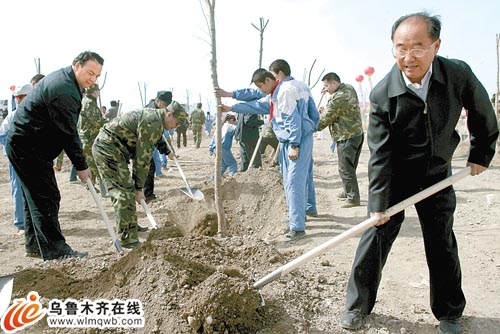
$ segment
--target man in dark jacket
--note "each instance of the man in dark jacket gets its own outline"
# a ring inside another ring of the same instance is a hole
[[[259,148],[256,147],[260,134],[259,133],[259,127],[264,124],[264,121],[260,119],[258,115],[252,114],[238,114],[237,119],[235,138],[240,143],[240,171],[243,172],[249,168],[250,161],[255,150]],[[257,168],[261,167],[261,158],[260,153],[257,153],[252,165],[253,168]]]
[[[404,218],[404,211],[389,218],[383,215],[389,207],[442,180],[451,174],[451,162],[454,151],[460,140],[455,128],[463,107],[469,111],[468,126],[471,135],[469,156],[467,162],[473,176],[486,170],[494,155],[498,129],[494,113],[486,91],[467,64],[462,61],[438,57],[441,23],[438,17],[423,13],[406,15],[397,20],[392,28],[393,54],[397,62],[389,73],[373,90],[370,97],[371,105],[368,133],[368,142],[371,154],[369,162],[369,212],[377,219],[377,226],[371,228],[364,233],[359,243],[347,289],[346,308],[340,324],[342,328],[355,329],[362,327],[365,316],[371,313],[375,303],[383,268],[394,241],[397,236]],[[420,221],[430,278],[431,311],[440,322],[438,333],[461,333],[460,319],[466,303],[461,286],[461,272],[456,239],[453,232],[453,215],[456,205],[454,187],[450,186],[414,205]]]
[[[83,152],[77,128],[77,121],[82,105],[82,89],[90,87],[96,82],[101,73],[104,60],[94,52],[84,51],[75,58],[72,65],[49,74],[35,86],[31,93],[21,103],[12,123],[6,146],[7,155],[19,178],[25,195],[25,244],[27,256],[40,257],[47,260],[86,256],[88,254],[75,251],[67,244],[61,231],[58,216],[60,201],[60,193],[57,185],[53,167],[53,160],[64,150],[76,168],[78,177],[85,183],[90,174]]]

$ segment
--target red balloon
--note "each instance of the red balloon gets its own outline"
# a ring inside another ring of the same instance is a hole
[[[14,91],[16,87],[17,86],[13,85],[11,87],[10,85],[10,90],[13,91]]]
[[[355,80],[359,83],[360,83],[364,80],[364,76],[363,75],[360,75],[356,76]]]
[[[364,72],[367,76],[371,76],[374,72],[375,71],[373,67],[369,66],[365,68]]]

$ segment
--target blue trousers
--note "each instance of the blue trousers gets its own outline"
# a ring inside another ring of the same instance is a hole
[[[155,166],[155,176],[159,176],[162,175],[162,164],[159,151],[157,150],[159,149],[154,148],[153,154],[153,158]]]
[[[318,214],[317,213],[316,201],[315,192],[315,187],[313,177],[313,160],[311,157],[309,172],[308,171],[307,190],[307,194],[306,213]]]
[[[238,168],[238,164],[231,151],[231,149],[227,149],[223,148],[222,151],[221,173],[221,177],[225,172],[228,168],[229,169],[229,173],[228,171],[229,176],[231,176],[236,173],[237,173]]]
[[[282,173],[284,189],[288,210],[288,214],[290,230],[295,231],[305,231],[305,223],[306,205],[308,198],[308,182],[309,177],[304,177],[304,173],[312,173],[312,159],[313,139],[312,134],[303,137],[300,145],[298,158],[292,161],[288,156],[288,152],[290,145],[288,142],[282,144],[279,154],[279,162]]]
[[[14,223],[15,227],[20,228],[24,228],[24,206],[23,191],[18,177],[10,162],[9,163],[9,170],[10,176],[11,190],[14,207]]]

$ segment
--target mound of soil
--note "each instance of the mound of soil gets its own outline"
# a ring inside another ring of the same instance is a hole
[[[359,237],[348,239],[340,245],[257,290],[252,287],[256,281],[366,219],[367,162],[369,153],[366,147],[362,151],[358,173],[359,186],[362,191],[361,206],[349,209],[339,208],[343,204],[335,196],[341,189],[335,156],[329,151],[329,140],[315,140],[314,156],[315,180],[319,216],[308,218],[305,238],[290,244],[283,235],[288,225],[282,222],[286,209],[281,176],[277,167],[271,167],[268,159],[264,159],[264,168],[223,178],[222,194],[226,225],[225,236],[218,234],[218,221],[213,201],[212,166],[207,152],[189,148],[180,149],[180,155],[196,160],[181,162],[191,185],[204,193],[205,201],[194,201],[179,190],[184,184],[174,167],[162,178],[156,180],[156,200],[148,204],[160,229],[139,234],[144,246],[117,254],[92,197],[83,187],[68,182],[69,162],[57,176],[62,196],[60,220],[64,234],[72,248],[89,251],[89,258],[47,262],[25,257],[22,237],[13,237],[11,206],[0,206],[0,236],[0,275],[15,273],[13,298],[26,298],[29,291],[37,291],[45,305],[50,299],[139,299],[144,307],[145,328],[93,329],[48,328],[45,320],[25,330],[35,333],[225,333],[287,334],[292,333],[345,333],[337,325],[344,306],[345,288]],[[500,213],[499,160],[494,160],[489,170],[478,177],[465,178],[456,185],[457,201],[455,232],[460,246],[464,289],[468,303],[462,322],[465,334],[497,334],[500,327],[500,261],[500,231],[497,218]],[[359,333],[374,334],[404,333],[435,334],[437,322],[429,309],[428,274],[416,212],[410,207],[406,213],[407,218],[395,243],[384,272],[375,309],[367,324]],[[10,194],[5,157],[0,157],[0,194],[8,204]],[[464,140],[457,149],[453,164],[455,172],[464,167],[469,147]],[[138,206],[139,224],[149,225],[142,208]],[[103,204],[109,217],[114,216],[110,200],[104,199]]]

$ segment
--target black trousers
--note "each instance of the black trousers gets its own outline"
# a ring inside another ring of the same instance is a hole
[[[249,166],[252,156],[256,148],[257,140],[258,142],[258,136],[254,141],[253,139],[244,141],[240,141],[240,156],[241,164],[240,171],[243,172],[247,170]],[[261,160],[261,156],[260,151],[258,151],[254,160],[252,167],[254,168],[258,168],[262,166]]]
[[[154,182],[155,168],[155,164],[154,159],[151,159],[150,168],[149,167],[148,173],[145,184],[143,190],[144,194],[146,198],[154,194]]]
[[[345,140],[339,141],[336,143],[337,147],[338,163],[338,172],[343,184],[343,192],[346,194],[347,200],[359,202],[360,200],[360,196],[356,172],[364,139],[364,134]]]
[[[6,148],[8,158],[12,165],[18,176],[24,193],[25,205],[24,213],[25,233],[25,247],[27,252],[40,253],[44,260],[49,260],[57,258],[72,251],[71,247],[67,244],[61,230],[58,218],[61,197],[58,189],[53,167],[53,160],[48,161],[39,159],[33,152],[17,147],[14,149],[8,144]]]
[[[427,262],[430,275],[430,299],[431,309],[434,315],[439,320],[460,318],[464,309],[466,302],[461,286],[461,269],[458,255],[457,244],[453,229],[453,216],[456,205],[456,196],[451,186],[415,204],[421,226]],[[371,228],[362,235],[356,253],[347,289],[346,306],[347,311],[357,311],[364,315],[370,314],[374,306],[383,268],[385,264],[393,243],[397,236],[404,218],[404,211],[393,216],[387,224]],[[396,186],[391,197],[391,206],[446,177],[446,175],[438,178],[428,178],[421,183],[421,187],[411,186],[412,180],[398,180],[400,187]]]

